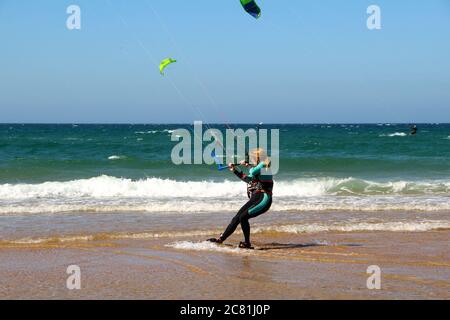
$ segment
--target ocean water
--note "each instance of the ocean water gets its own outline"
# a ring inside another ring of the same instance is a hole
[[[93,238],[99,233],[126,237],[154,236],[172,234],[182,237],[184,232],[202,235],[216,229],[220,230],[245,201],[245,185],[228,171],[219,171],[212,165],[174,165],[169,157],[175,143],[170,140],[174,129],[183,128],[192,129],[191,125],[59,125],[1,124],[0,129],[0,239],[50,238],[66,234]],[[261,219],[263,231],[296,232],[350,231],[354,230],[423,231],[450,227],[450,124],[421,124],[417,135],[409,136],[409,126],[402,124],[350,124],[278,125],[263,125],[263,129],[280,129],[280,169],[275,178],[273,213]],[[231,125],[232,128],[251,128],[251,125]],[[224,125],[209,125],[224,130]]]

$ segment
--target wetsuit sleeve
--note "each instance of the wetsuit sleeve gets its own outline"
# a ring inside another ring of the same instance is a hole
[[[252,181],[252,179],[248,176],[242,172],[236,169],[234,169],[233,173],[240,179],[245,182],[248,183]]]
[[[254,178],[252,177],[259,175],[261,173],[262,167],[263,169],[265,165],[264,162],[262,162],[257,165],[257,166],[252,169],[250,174],[249,175],[250,178]]]

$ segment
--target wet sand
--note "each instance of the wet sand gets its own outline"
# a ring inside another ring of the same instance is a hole
[[[274,233],[256,234],[253,239],[254,244],[265,250],[239,250],[229,247],[210,247],[196,244],[203,239],[198,237],[184,238],[163,238],[147,240],[110,240],[47,244],[3,246],[0,250],[0,299],[240,299],[450,299],[450,259],[449,248],[450,230],[420,232],[329,232],[297,235]],[[70,290],[66,289],[67,267],[74,264],[81,268],[81,290]],[[366,271],[369,265],[378,265],[381,269],[381,290],[369,290],[366,286],[368,275]],[[228,241],[232,244],[238,243],[241,235],[235,235]],[[189,249],[183,249],[176,241],[191,241],[186,243]]]

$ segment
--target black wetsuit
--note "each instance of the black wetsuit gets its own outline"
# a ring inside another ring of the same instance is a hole
[[[224,242],[236,229],[240,223],[244,235],[246,244],[250,244],[250,228],[249,219],[256,217],[268,211],[272,203],[272,198],[273,180],[271,175],[261,175],[261,171],[265,164],[262,163],[251,169],[249,175],[246,175],[242,172],[236,169],[233,171],[235,175],[248,184],[247,189],[249,200],[238,212],[219,239]]]

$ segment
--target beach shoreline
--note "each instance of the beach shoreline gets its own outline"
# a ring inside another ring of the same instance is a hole
[[[448,251],[449,229],[423,232],[393,232],[381,231],[359,232],[326,232],[307,234],[290,234],[282,233],[256,234],[253,239],[256,246],[263,249],[246,251],[229,246],[217,247],[206,245],[200,237],[172,238],[83,241],[75,241],[68,243],[47,243],[10,246],[0,248],[0,299],[216,299],[234,299],[238,300],[259,299],[450,299],[450,258]],[[67,290],[66,281],[69,276],[66,272],[69,265],[78,265],[81,271],[81,290]],[[367,268],[372,265],[379,266],[381,271],[381,290],[367,288]],[[229,239],[229,244],[237,244],[241,236],[236,235]]]

